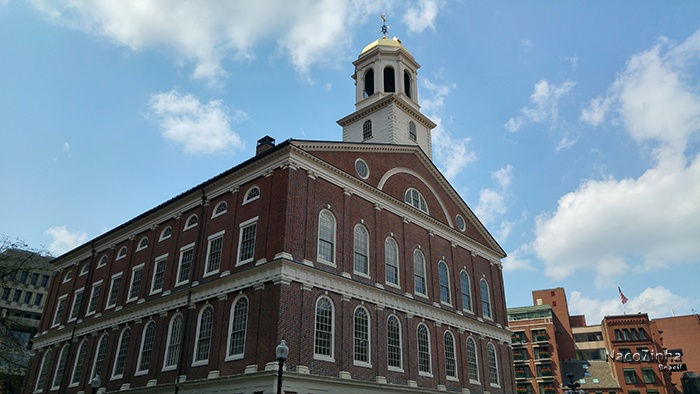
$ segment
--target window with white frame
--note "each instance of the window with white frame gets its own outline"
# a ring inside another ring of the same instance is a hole
[[[82,301],[84,293],[84,289],[79,289],[75,291],[71,308],[71,310],[68,321],[73,321],[77,319],[79,315]]]
[[[257,216],[240,224],[239,237],[238,254],[237,252],[238,258],[237,265],[248,263],[254,260],[255,244],[257,224],[258,217]]]
[[[412,141],[416,141],[417,139],[417,131],[415,123],[413,121],[409,121],[409,137]]]
[[[143,263],[139,265],[132,268],[131,280],[127,302],[133,301],[138,299],[139,294],[140,290],[140,286],[142,279],[144,267]]]
[[[467,348],[467,356],[468,370],[470,382],[475,383],[479,383],[480,380],[479,375],[478,362],[477,358],[478,358],[477,350],[475,340],[470,336],[467,340],[466,346]]]
[[[42,358],[41,366],[39,372],[39,373],[35,387],[35,392],[41,392],[43,389],[51,362],[51,357],[52,353],[51,349],[48,349]]]
[[[68,271],[64,276],[62,282],[62,283],[66,283],[70,281],[72,278],[72,271]]]
[[[95,313],[97,309],[102,284],[102,280],[96,282],[92,285],[90,297],[86,315],[91,315]]]
[[[480,292],[482,309],[482,313],[483,317],[488,318],[492,318],[492,313],[491,308],[489,287],[487,282],[483,277],[480,281]]]
[[[425,267],[425,260],[424,256],[420,250],[416,249],[413,254],[414,266],[414,293],[422,295],[427,296],[426,282]]]
[[[370,350],[369,323],[369,318],[367,310],[363,307],[359,307],[355,309],[354,316],[354,364],[359,365],[370,366],[370,358],[369,360]]]
[[[227,203],[224,201],[220,201],[215,207],[213,211],[212,218],[214,218],[222,215],[226,213],[227,211]]]
[[[80,270],[79,276],[83,276],[86,275],[89,271],[90,267],[90,263],[87,263],[83,265]]]
[[[396,241],[391,237],[387,237],[385,241],[385,277],[386,283],[392,285],[399,286],[399,265],[398,261],[399,257],[398,245]]]
[[[159,240],[160,241],[162,241],[171,237],[172,235],[172,227],[168,226],[169,227],[164,228],[160,235]]]
[[[69,353],[68,351],[69,345],[65,344],[61,349],[59,356],[58,363],[54,372],[54,376],[52,381],[51,390],[56,390],[60,388],[62,381]]]
[[[314,358],[333,361],[333,347],[334,325],[334,310],[333,305],[330,299],[322,296],[318,299],[316,304],[315,323]]]
[[[115,306],[117,302],[120,285],[121,283],[122,274],[121,272],[112,276],[107,302],[105,309],[111,308]]]
[[[168,254],[164,254],[156,258],[154,272],[151,287],[150,294],[153,294],[161,292],[163,288],[165,273],[167,265],[167,260]]]
[[[97,267],[98,268],[100,268],[106,266],[108,259],[108,257],[106,256],[102,256],[98,262]]]
[[[88,343],[87,339],[83,339],[80,343],[78,347],[77,356],[74,362],[73,369],[71,374],[71,378],[69,387],[76,387],[80,382],[82,375],[82,371],[87,351]]]
[[[220,269],[221,259],[223,246],[224,236],[225,231],[221,231],[208,237],[208,243],[207,256],[206,260],[204,277],[218,273]]]
[[[446,331],[444,335],[445,362],[446,375],[449,380],[451,378],[456,379],[457,377],[456,358],[455,343],[454,338],[451,332]]]
[[[130,328],[126,327],[122,332],[120,336],[117,349],[117,353],[113,369],[112,379],[118,379],[123,377],[125,367],[127,352],[129,344],[131,332]]]
[[[489,370],[489,381],[492,386],[498,386],[499,384],[498,368],[497,363],[496,349],[493,343],[487,343],[487,358]]]
[[[118,260],[125,258],[127,255],[127,247],[125,246],[123,246],[119,249],[116,260],[117,259]]]
[[[469,277],[465,270],[460,271],[460,283],[462,302],[462,309],[465,311],[472,311],[471,298],[471,287]]]
[[[357,224],[354,229],[354,272],[365,276],[369,276],[369,235],[367,230],[362,224]]]
[[[363,124],[363,140],[366,140],[372,138],[372,121],[370,120],[366,120]]]
[[[67,295],[62,295],[64,296],[59,297],[54,315],[54,317],[52,323],[52,327],[58,326],[62,322],[63,316],[64,311],[67,298]]]
[[[243,204],[245,204],[260,198],[261,193],[260,192],[260,188],[257,186],[253,186],[246,192]]]
[[[206,364],[208,361],[210,350],[213,320],[213,307],[210,305],[206,305],[200,312],[197,328],[196,339],[194,352],[193,365],[199,365]]]
[[[428,210],[425,198],[423,196],[417,189],[413,188],[409,188],[405,194],[405,202],[410,205],[422,211],[423,212],[428,213]]]
[[[104,333],[99,339],[93,363],[91,376],[93,377],[97,375],[101,376],[102,368],[106,354],[108,338],[108,334]]]
[[[142,337],[141,345],[140,349],[137,366],[137,374],[142,374],[147,373],[150,367],[151,357],[153,349],[155,336],[155,321],[151,321],[147,324]]]
[[[451,306],[450,287],[449,274],[447,265],[444,261],[440,261],[438,264],[439,284],[440,288],[440,301]]]
[[[148,239],[147,237],[143,237],[139,242],[139,243],[137,247],[137,251],[139,251],[148,248]]]
[[[417,340],[418,362],[419,375],[431,375],[431,356],[430,347],[429,332],[426,324],[420,323],[417,328]]]
[[[335,265],[335,249],[336,227],[336,220],[334,215],[329,211],[324,209],[319,213],[318,236],[318,261]]]
[[[163,370],[174,370],[178,363],[182,329],[183,319],[182,315],[178,313],[171,318],[169,326],[167,341],[167,347],[164,362]]]
[[[193,261],[194,247],[194,243],[184,246],[180,250],[180,256],[178,266],[177,275],[176,286],[184,284],[189,282],[191,266]]]
[[[388,369],[396,371],[402,371],[402,351],[401,328],[400,322],[395,315],[391,315],[387,321],[387,353]]]
[[[226,360],[240,359],[244,357],[248,314],[248,307],[249,303],[247,297],[241,296],[232,303],[229,326],[228,349]]]
[[[184,230],[187,230],[197,226],[198,222],[198,216],[195,214],[193,214],[188,217],[188,218],[185,225]]]

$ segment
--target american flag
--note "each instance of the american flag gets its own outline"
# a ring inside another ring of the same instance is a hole
[[[628,298],[623,294],[619,286],[618,287],[618,288],[621,304],[623,304],[623,305],[628,302]]]

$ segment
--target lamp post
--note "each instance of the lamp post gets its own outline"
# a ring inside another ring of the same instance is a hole
[[[100,375],[95,375],[90,381],[90,385],[92,390],[92,394],[96,394],[101,384],[101,380],[99,376]]]
[[[277,394],[282,394],[282,383],[283,369],[284,361],[288,358],[289,349],[283,338],[280,343],[276,348],[276,357],[279,363],[278,376]]]
[[[569,388],[570,389],[565,391],[565,394],[575,394],[584,393],[584,391],[579,389],[580,385],[579,381],[574,382],[573,380],[574,374],[570,372],[565,375],[569,378],[570,382],[565,386]]]

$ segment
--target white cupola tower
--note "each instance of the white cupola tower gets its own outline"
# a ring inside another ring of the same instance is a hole
[[[354,63],[355,71],[352,77],[355,81],[356,91],[355,112],[339,120],[338,124],[343,127],[343,142],[385,143],[407,145],[418,145],[432,160],[431,131],[437,125],[420,112],[420,107],[418,103],[417,70],[420,66],[398,38],[389,38],[385,36],[367,45]],[[386,34],[387,28],[385,23],[382,27],[382,32]]]

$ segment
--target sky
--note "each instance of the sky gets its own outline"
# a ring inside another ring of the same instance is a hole
[[[0,234],[58,256],[253,156],[256,141],[267,134],[276,139],[342,140],[341,128],[336,121],[354,111],[353,62],[366,45],[380,37],[381,13],[386,15],[390,36],[398,36],[420,64],[418,84],[421,111],[439,125],[432,132],[434,162],[509,255],[502,261],[508,307],[532,305],[531,290],[565,287],[571,314],[585,314],[589,324],[598,324],[604,315],[645,312],[653,318],[695,313],[700,307],[700,37],[700,8],[695,1],[660,2],[380,0],[214,1],[0,0]],[[629,300],[622,310],[618,286]]]

